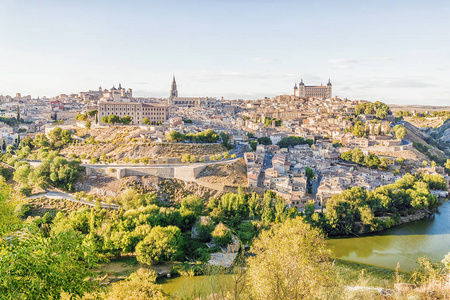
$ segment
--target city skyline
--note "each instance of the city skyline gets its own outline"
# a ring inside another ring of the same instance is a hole
[[[396,104],[420,104],[447,105],[450,93],[448,82],[450,78],[450,41],[444,38],[450,26],[446,17],[450,12],[450,4],[431,5],[417,1],[381,1],[374,3],[347,1],[336,3],[329,1],[305,2],[283,1],[276,3],[268,1],[251,1],[219,3],[196,1],[189,3],[174,1],[169,3],[132,1],[125,3],[116,1],[76,2],[43,1],[38,4],[30,1],[3,1],[0,5],[0,44],[0,70],[0,93],[13,95],[17,92],[41,97],[96,89],[99,85],[108,88],[121,82],[123,86],[132,88],[135,96],[168,98],[173,72],[176,76],[180,96],[199,96],[224,97],[228,99],[254,99],[292,93],[292,87],[302,79],[309,85],[318,85],[332,78],[334,95],[342,98],[370,100]]]

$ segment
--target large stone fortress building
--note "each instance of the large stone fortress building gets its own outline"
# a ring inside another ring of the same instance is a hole
[[[168,103],[171,105],[182,107],[206,107],[210,108],[215,106],[216,102],[216,98],[202,97],[178,97],[178,92],[175,77],[174,75],[172,84]]]
[[[151,123],[163,122],[167,120],[169,116],[169,110],[166,105],[150,104],[139,103],[131,102],[99,102],[98,107],[98,118],[100,122],[102,117],[112,115],[116,115],[120,117],[124,117],[128,115],[132,118],[132,125],[139,125],[143,124],[143,119],[147,117]]]
[[[331,99],[332,97],[332,85],[329,79],[328,82],[326,86],[322,85],[318,86],[307,86],[303,83],[303,79],[302,78],[300,83],[298,87],[297,88],[297,83],[295,84],[294,89],[294,96],[296,96],[300,98],[320,98]]]

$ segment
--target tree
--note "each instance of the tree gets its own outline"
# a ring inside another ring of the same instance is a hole
[[[272,145],[272,142],[270,138],[268,137],[260,137],[262,138],[258,138],[258,143],[264,145]]]
[[[166,138],[167,140],[177,142],[185,140],[186,136],[183,134],[177,131],[171,131],[170,133],[166,134]]]
[[[233,147],[230,142],[230,135],[228,134],[224,131],[223,130],[220,134],[220,137],[224,146],[228,149],[231,149]]]
[[[381,157],[380,160],[379,167],[385,169],[389,168],[388,167],[388,161],[386,157]]]
[[[91,117],[96,116],[98,114],[98,110],[91,110],[87,112],[86,115],[86,116]]]
[[[214,229],[211,233],[212,239],[213,237],[213,242],[219,246],[225,246],[231,243],[232,241],[232,237],[230,229],[226,227],[223,223],[219,223]]]
[[[19,107],[17,104],[17,111],[16,118],[19,123],[20,121],[20,114]]]
[[[6,143],[4,139],[2,141],[2,149],[1,147],[2,151],[6,151]]]
[[[61,140],[62,129],[60,127],[56,127],[52,130],[51,130],[49,134],[48,134],[52,142],[56,142]]]
[[[87,279],[95,274],[91,270],[98,265],[99,257],[90,247],[82,244],[82,236],[72,231],[63,232],[47,238],[43,238],[36,227],[25,229],[27,237],[22,239],[14,238],[10,241],[9,246],[2,245],[0,271],[0,294],[7,299],[60,299],[62,292],[80,296],[91,291],[96,284],[92,281]]]
[[[157,273],[153,270],[141,268],[134,273],[132,273],[128,279],[111,285],[111,286],[107,293],[102,299],[129,300],[151,299],[154,300],[164,300],[169,299],[162,290],[160,285],[156,284]]]
[[[125,117],[121,118],[119,122],[124,123],[122,124],[129,125],[132,121],[132,120],[131,116],[127,115]]]
[[[442,175],[438,174],[434,175],[430,174],[424,174],[422,178],[423,181],[427,183],[430,189],[443,190],[447,190],[446,187],[446,183],[445,179]]]
[[[256,151],[257,145],[257,141],[250,141],[250,143],[249,143],[252,150],[255,151]]]
[[[358,164],[362,164],[364,161],[364,155],[359,147],[357,147],[352,150],[352,161]]]
[[[113,124],[120,123],[121,119],[119,116],[115,115],[109,115],[107,120],[109,121],[107,122]]]
[[[286,148],[291,147],[297,145],[307,144],[311,146],[313,144],[313,140],[309,139],[306,139],[306,140],[302,137],[292,136],[288,136],[290,137],[285,137],[280,140],[277,144],[281,148]]]
[[[312,182],[311,181],[314,177],[314,172],[311,168],[307,167],[305,167],[305,174],[307,178],[308,182]]]
[[[313,228],[304,222],[303,218],[298,217],[276,225],[271,229],[263,232],[256,238],[250,251],[253,255],[248,258],[248,272],[249,284],[255,299],[301,299],[326,298],[326,288],[332,284],[330,257],[330,252],[326,247],[325,239],[318,229]]]
[[[181,232],[179,228],[175,226],[169,226],[165,227],[157,226],[152,228],[151,232],[140,242],[136,245],[136,257],[139,262],[150,265],[160,263],[166,261],[171,261],[177,259],[181,253]]]
[[[76,117],[76,120],[81,121],[85,121],[87,120],[87,116],[83,114],[79,113]]]
[[[397,124],[399,125],[395,125],[393,129],[395,134],[396,138],[400,140],[404,138],[406,134],[406,128],[404,126]]]
[[[446,169],[449,169],[450,171],[450,159],[447,159],[447,160],[444,165]]]
[[[149,119],[146,117],[144,118],[143,119],[143,124],[149,125],[150,123]]]
[[[353,129],[353,135],[357,137],[361,137],[365,136],[365,130],[360,121],[357,121]]]
[[[85,128],[89,130],[90,128],[91,130],[91,121],[87,121],[85,125]]]

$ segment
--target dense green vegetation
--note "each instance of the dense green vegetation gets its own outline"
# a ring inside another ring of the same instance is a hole
[[[292,147],[298,145],[307,144],[310,146],[314,143],[313,140],[309,139],[304,139],[303,137],[293,136],[288,136],[290,137],[285,137],[280,140],[277,144],[281,148],[285,148]]]
[[[79,176],[79,172],[82,170],[79,160],[68,160],[58,154],[59,149],[72,142],[71,132],[57,127],[49,133],[50,140],[43,134],[38,134],[34,140],[28,137],[21,141],[17,149],[13,149],[4,155],[0,155],[0,160],[15,168],[13,175],[13,179],[18,185],[20,190],[25,194],[29,194],[34,187],[46,188],[49,185],[62,188],[68,191],[73,191],[73,184]],[[28,162],[23,160],[27,158],[32,160],[39,159],[42,163],[34,168]],[[1,172],[5,179],[9,179],[12,171],[2,168]]]
[[[392,113],[389,107],[385,104],[379,101],[377,101],[373,103],[362,103],[358,104],[355,108],[355,113],[356,115],[367,114],[375,114],[376,118],[381,119],[386,119],[386,117]]]
[[[220,133],[220,139],[222,140],[222,144],[223,144],[225,148],[229,150],[233,148],[233,146],[230,141],[231,136],[224,131],[223,131],[221,132]]]
[[[422,210],[434,211],[440,204],[439,200],[435,196],[430,193],[430,189],[440,189],[445,188],[445,181],[441,175],[428,175],[421,177],[416,177],[410,174],[406,174],[394,183],[376,188],[372,191],[368,191],[358,187],[353,187],[346,190],[343,193],[334,195],[326,204],[326,213],[316,213],[309,203],[305,209],[306,220],[315,226],[321,228],[327,233],[331,235],[345,235],[382,230],[397,224],[402,216],[410,215]]]
[[[373,154],[365,155],[364,155],[361,149],[357,147],[356,147],[352,150],[346,151],[341,154],[341,159],[345,161],[352,162],[359,164],[359,165],[368,167],[374,169],[380,168],[383,169],[387,169],[388,167],[387,162],[387,158],[385,157],[377,158],[379,157]]]
[[[397,139],[401,139],[400,140],[404,138],[406,134],[406,128],[403,126],[399,124],[397,125],[395,125],[393,129],[395,135]]]
[[[20,124],[20,120],[19,122],[16,118],[0,117],[0,122],[2,122],[10,126],[12,126]]]
[[[20,197],[14,193],[10,186],[0,180],[0,234],[2,238],[0,244],[0,294],[2,299],[60,299],[63,292],[73,295],[81,295],[92,290],[96,284],[92,281],[86,279],[93,275],[93,267],[97,266],[100,258],[93,248],[83,243],[83,235],[72,230],[49,230],[47,223],[41,222],[22,223],[13,207],[21,203]]]
[[[130,124],[132,120],[131,116],[128,115],[124,117],[120,117],[116,115],[108,115],[110,116],[105,116],[101,118],[101,122],[104,123],[116,124],[120,124],[129,125]]]
[[[167,140],[175,142],[188,141],[193,142],[210,143],[214,143],[218,141],[219,141],[220,136],[214,130],[210,129],[203,131],[196,134],[188,133],[189,134],[184,134],[177,131],[172,131],[166,135]]]
[[[161,121],[151,121],[146,117],[147,118],[143,118],[143,124],[150,125],[160,125],[161,123]]]
[[[82,121],[86,121],[89,117],[95,117],[97,115],[98,111],[99,110],[91,110],[87,112],[86,113],[86,114],[79,113],[76,117],[76,120]]]
[[[271,141],[270,137],[260,137],[262,138],[258,138],[257,142],[260,144],[265,145],[272,145],[272,139]]]
[[[281,119],[277,119],[273,118],[265,117],[264,122],[264,126],[267,127],[272,126],[273,122],[276,127],[281,127],[282,121]]]

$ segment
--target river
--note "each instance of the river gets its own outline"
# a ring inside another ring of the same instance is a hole
[[[333,252],[335,257],[390,269],[395,269],[398,262],[400,265],[400,270],[406,272],[413,271],[417,266],[417,259],[424,256],[436,261],[441,261],[450,251],[450,202],[446,201],[439,209],[439,213],[427,218],[409,223],[404,224],[394,227],[382,232],[371,235],[359,237],[343,238],[331,239],[327,241],[328,245]]]
[[[400,266],[400,271],[407,272],[413,271],[417,266],[416,262],[419,257],[425,256],[435,261],[441,261],[450,251],[450,201],[446,201],[439,209],[439,213],[424,219],[400,225],[376,234],[359,237],[329,239],[327,243],[329,248],[334,252],[334,256],[343,259],[395,270],[398,262]],[[216,291],[225,289],[233,284],[233,275],[215,276],[177,277],[167,279],[161,278],[159,282],[165,292],[177,297],[196,296],[206,296]]]

